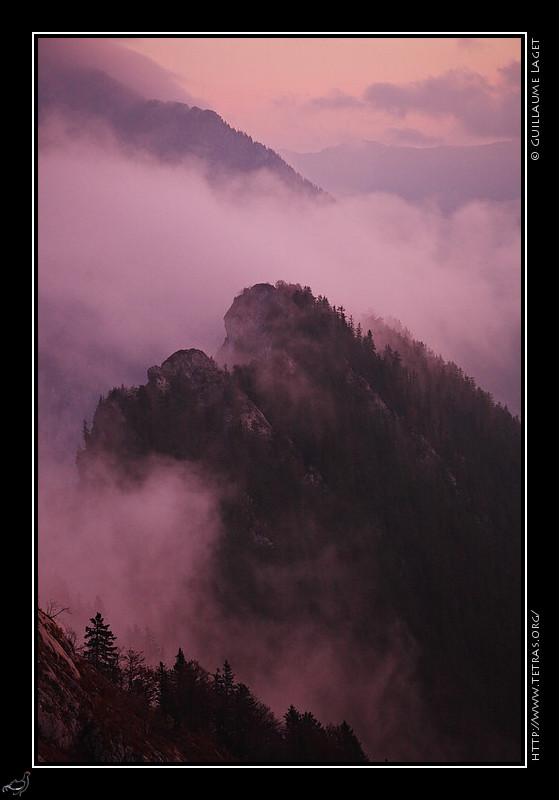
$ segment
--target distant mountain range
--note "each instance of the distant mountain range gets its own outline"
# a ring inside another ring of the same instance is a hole
[[[452,146],[418,147],[390,146],[374,141],[363,141],[360,145],[343,144],[313,153],[282,152],[283,157],[298,171],[333,195],[339,197],[374,192],[385,192],[398,195],[411,202],[434,200],[447,212],[471,200],[518,201],[521,195],[521,150],[519,141],[504,141],[475,146]]]
[[[343,144],[314,153],[276,152],[227,124],[215,111],[181,103],[145,98],[101,70],[76,66],[70,67],[46,63],[40,70],[37,83],[37,118],[40,126],[56,111],[69,121],[80,122],[72,129],[95,134],[100,123],[108,129],[122,147],[129,152],[140,150],[168,163],[178,163],[186,159],[194,159],[203,166],[207,176],[214,180],[253,174],[264,169],[279,178],[282,183],[296,191],[320,198],[340,197],[371,192],[388,192],[413,202],[433,199],[445,210],[450,211],[471,200],[517,201],[521,195],[520,141],[505,141],[475,146],[406,147],[385,145],[375,141],[363,141],[360,145]]]

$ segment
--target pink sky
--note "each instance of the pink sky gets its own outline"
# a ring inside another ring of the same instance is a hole
[[[193,94],[207,97],[212,106],[233,125],[249,132],[272,147],[293,149],[318,148],[354,138],[385,138],[390,121],[382,111],[334,102],[317,104],[319,98],[339,99],[360,98],[369,85],[376,82],[407,84],[443,74],[450,70],[477,71],[493,84],[499,79],[498,69],[520,59],[522,41],[517,38],[479,39],[392,37],[305,37],[135,39],[126,41],[126,45],[175,73],[180,84]],[[412,113],[405,124],[439,137],[442,129],[448,142],[468,139],[446,119],[433,121],[422,114]]]
[[[396,318],[443,356],[460,364],[476,380],[517,412],[516,391],[500,393],[496,372],[511,372],[517,382],[517,329],[520,293],[520,235],[516,208],[476,202],[445,219],[431,206],[416,207],[396,197],[366,196],[302,217],[299,209],[281,208],[271,202],[218,203],[194,175],[188,192],[182,171],[148,170],[144,163],[64,138],[41,153],[39,164],[39,209],[40,289],[65,311],[80,302],[93,311],[96,337],[120,349],[111,374],[106,357],[100,363],[102,379],[117,384],[130,380],[122,365],[139,364],[138,382],[144,379],[146,367],[161,361],[180,346],[196,346],[213,354],[223,335],[222,318],[237,291],[252,283],[282,279],[301,283],[360,314],[369,311]],[[473,142],[512,138],[520,132],[521,38],[391,37],[173,37],[123,38],[118,36],[50,37],[41,39],[42,52],[98,68],[150,98],[188,102],[214,109],[227,122],[273,149],[313,150],[358,138],[401,144]],[[88,330],[83,351],[91,360],[92,335]]]
[[[474,143],[506,137],[501,133],[466,129],[450,107],[444,107],[443,97],[451,90],[456,98],[456,84],[468,84],[463,103],[480,103],[479,115],[492,115],[501,101],[506,82],[502,71],[521,60],[522,39],[517,35],[467,37],[447,35],[426,36],[332,35],[248,35],[199,36],[189,34],[165,37],[109,37],[112,45],[118,44],[149,59],[168,73],[177,90],[164,99],[184,99],[178,95],[183,90],[201,105],[212,108],[232,125],[274,149],[314,150],[356,139],[377,139],[391,144],[395,128],[427,137],[426,143]],[[401,108],[395,113],[365,100],[365,93],[372,84],[394,84],[412,91],[421,89],[425,81],[433,81],[428,92],[432,104],[441,101],[437,110],[421,108],[421,101],[403,113]],[[136,70],[137,87],[147,87],[147,74]],[[107,41],[101,37],[90,37],[89,46],[100,47]]]

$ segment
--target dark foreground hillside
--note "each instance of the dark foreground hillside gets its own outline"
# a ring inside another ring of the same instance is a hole
[[[268,683],[288,673],[317,703],[318,714],[350,719],[368,756],[392,762],[517,763],[522,760],[523,691],[522,686],[522,452],[520,423],[460,370],[432,354],[424,344],[401,337],[401,352],[389,343],[377,347],[374,336],[323,297],[315,297],[307,286],[259,284],[240,293],[225,316],[226,339],[215,360],[196,350],[180,350],[149,370],[145,386],[115,389],[100,400],[91,428],[87,427],[78,463],[84,486],[113,482],[124,490],[142,483],[156,462],[188,464],[227,487],[217,503],[222,531],[211,557],[200,614],[200,637],[218,640],[230,661],[257,682],[266,674]]]
[[[194,660],[187,660],[180,649],[172,668],[150,668],[144,664],[140,653],[128,650],[112,668],[103,656],[92,658],[92,652],[82,648],[80,653],[53,618],[38,610],[37,672],[37,760],[39,764],[200,764],[213,766],[264,764],[333,764],[364,765],[368,762],[354,733],[347,723],[324,726],[309,712],[300,713],[291,705],[281,722],[253,695],[247,686],[237,682],[228,662],[211,674]]]

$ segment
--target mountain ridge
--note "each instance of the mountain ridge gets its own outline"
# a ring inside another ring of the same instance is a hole
[[[276,626],[311,630],[316,642],[339,641],[339,649],[332,654],[332,674],[345,674],[345,651],[351,651],[355,686],[362,689],[357,707],[349,685],[336,683],[337,703],[344,697],[369,750],[383,749],[391,760],[514,760],[520,758],[521,693],[521,424],[454,366],[432,356],[422,343],[412,343],[404,365],[401,355],[389,345],[378,353],[373,338],[324,297],[315,297],[309,287],[280,283],[258,284],[239,293],[225,317],[227,336],[217,362],[196,350],[178,351],[160,367],[150,367],[148,384],[132,389],[115,389],[101,399],[77,462],[85,481],[99,459],[108,457],[127,481],[141,481],[153,457],[194,464],[230,486],[219,504],[223,530],[212,555],[208,596],[216,606],[208,625],[234,649],[234,661],[255,678],[270,655],[253,646],[251,654],[244,653],[243,623],[268,637],[273,652]],[[372,721],[382,707],[397,717],[411,702],[416,720],[404,731],[397,725],[388,744]],[[412,672],[403,683],[390,684],[376,701],[370,677],[393,659],[399,670]],[[217,621],[222,616],[241,625],[233,641]],[[327,709],[333,689],[326,677],[321,696]],[[474,733],[482,721],[489,736],[476,741]],[[487,633],[476,630],[480,615],[485,617]],[[204,631],[203,611],[198,622]]]
[[[128,88],[101,70],[76,66],[71,69],[53,66],[40,72],[37,95],[37,114],[40,132],[54,113],[62,114],[69,122],[71,135],[76,135],[73,121],[77,122],[92,135],[103,135],[96,129],[99,124],[106,125],[123,151],[129,154],[136,150],[148,153],[165,163],[179,164],[189,160],[202,166],[207,177],[215,182],[232,176],[253,175],[266,171],[273,175],[289,189],[316,199],[331,200],[325,192],[302,176],[275,151],[254,140],[249,135],[230,126],[214,111],[176,101],[163,101],[145,98],[137,92]]]
[[[398,195],[410,202],[435,201],[448,213],[466,203],[477,201],[506,202],[519,202],[521,197],[520,142],[510,140],[470,146],[441,145],[425,147],[386,145],[380,142],[366,140],[358,144],[342,144],[311,153],[282,152],[288,163],[335,196],[344,197],[373,192],[385,192]]]

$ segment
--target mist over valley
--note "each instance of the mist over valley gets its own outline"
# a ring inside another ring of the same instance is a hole
[[[522,438],[521,220],[514,143],[465,148],[478,169],[468,185],[449,165],[465,151],[409,149],[406,172],[397,173],[403,151],[393,146],[380,179],[357,186],[339,158],[328,173],[302,154],[280,156],[186,92],[175,94],[168,76],[146,61],[118,56],[118,45],[96,48],[46,37],[38,49],[36,345],[37,395],[37,603],[44,609],[53,601],[72,610],[64,622],[77,638],[98,610],[109,620],[121,646],[141,649],[155,668],[161,662],[171,668],[180,648],[212,673],[227,660],[237,676],[280,720],[289,708],[313,712],[326,724],[350,723],[370,762],[431,763],[516,763],[522,758]],[[483,182],[492,163],[502,180]]]

